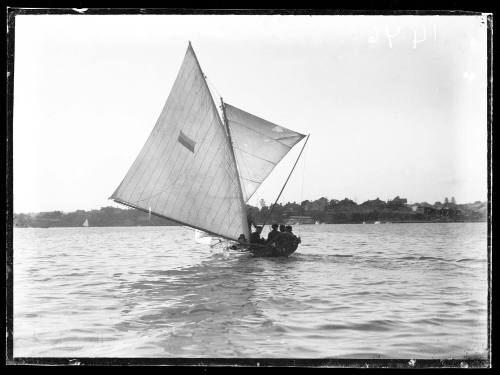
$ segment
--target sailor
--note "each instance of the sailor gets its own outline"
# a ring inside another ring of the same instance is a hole
[[[252,231],[252,224],[255,228],[256,226],[254,222],[252,214],[249,211],[247,215],[247,220],[249,231],[250,234]]]
[[[252,243],[261,244],[265,243],[265,240],[260,237],[260,235],[262,231],[262,226],[256,226],[256,228],[255,232],[251,233],[250,238],[250,242]]]
[[[238,244],[232,244],[234,245],[230,246],[230,249],[234,250],[241,249],[244,243],[245,244],[247,242],[244,234],[240,234],[240,236],[238,238]]]
[[[298,240],[298,243],[301,243],[301,241],[300,237],[298,237],[294,234],[292,230],[292,226],[291,225],[287,225],[285,228],[286,232],[291,234],[292,235],[294,239]]]
[[[274,240],[280,233],[278,230],[278,223],[277,225],[276,223],[271,225],[272,230],[269,232],[266,243],[270,243],[274,242]]]
[[[286,226],[284,224],[280,224],[279,227],[280,232],[282,232],[282,233],[286,231]]]

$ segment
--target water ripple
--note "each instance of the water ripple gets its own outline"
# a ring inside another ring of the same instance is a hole
[[[486,225],[482,223],[458,223],[454,224],[333,225],[300,226],[303,243],[295,254],[285,259],[259,259],[240,252],[230,252],[195,244],[191,230],[174,227],[88,228],[14,229],[14,356],[234,357],[351,358],[456,358],[466,355],[484,355],[487,341],[487,286]]]

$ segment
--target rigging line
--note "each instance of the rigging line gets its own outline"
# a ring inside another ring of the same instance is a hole
[[[222,96],[213,83],[208,77],[208,76],[203,73],[202,73],[204,77],[206,84],[211,96],[212,96],[212,102],[214,103],[219,119],[223,119],[224,114],[223,113],[222,108],[219,106],[215,105],[216,101],[216,98],[221,98]],[[215,93],[217,95],[214,95],[214,91]]]
[[[308,141],[310,134],[308,134],[300,152],[288,176],[278,196],[271,209],[266,217],[262,226],[264,227],[271,214],[279,199],[287,183],[293,172]]]
[[[214,84],[213,83],[208,77],[207,75],[203,75],[205,76],[205,79],[210,87],[214,90],[217,95],[217,97],[221,97],[221,95]]]

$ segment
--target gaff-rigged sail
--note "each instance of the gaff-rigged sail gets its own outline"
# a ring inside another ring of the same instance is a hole
[[[111,197],[117,202],[158,215],[219,236],[235,240],[242,234],[249,238],[246,210],[238,180],[238,174],[224,125],[221,121],[201,69],[190,44],[180,70],[166,103],[152,132],[126,176]]]
[[[244,111],[228,104],[225,104],[225,115],[230,129],[235,157],[239,172],[241,186],[246,203],[274,168],[291,149],[296,144],[306,136],[265,120]]]

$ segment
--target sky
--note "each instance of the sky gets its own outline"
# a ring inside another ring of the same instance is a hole
[[[486,16],[322,16],[162,15],[16,15],[15,40],[13,148],[14,212],[65,211],[97,209],[104,206],[118,206],[108,198],[122,180],[152,130],[170,91],[190,40],[214,95],[223,97],[225,101],[265,119],[310,136],[307,146],[279,201],[351,198],[359,203],[369,199],[403,197],[410,202],[434,202],[453,197],[460,203],[487,200],[487,35]],[[283,160],[250,200],[254,206],[262,198],[268,204],[273,203],[301,149],[301,142]]]

